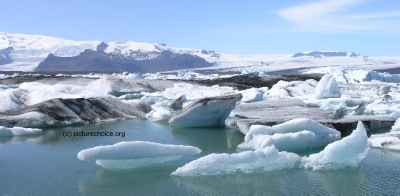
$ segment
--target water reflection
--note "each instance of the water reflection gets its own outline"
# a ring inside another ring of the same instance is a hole
[[[195,128],[181,128],[170,126],[171,135],[178,140],[184,141],[187,145],[191,145],[199,148],[205,153],[235,153],[237,145],[243,142],[244,135],[237,131],[224,127]]]

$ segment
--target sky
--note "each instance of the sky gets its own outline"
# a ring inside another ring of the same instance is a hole
[[[245,55],[252,54],[292,54],[305,51],[340,51],[352,52],[368,56],[400,56],[400,0],[394,0],[252,0],[248,1],[238,0],[86,0],[70,0],[66,1],[50,0],[0,0],[0,32],[44,35],[73,40],[86,41],[90,40],[103,41],[123,41],[128,40],[147,43],[163,43],[171,47],[196,48],[217,51],[215,52]]]

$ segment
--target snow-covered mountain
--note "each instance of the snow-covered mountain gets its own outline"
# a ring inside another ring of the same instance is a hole
[[[13,34],[5,33],[0,33],[0,70],[7,71],[32,71],[52,53],[52,57],[73,57],[78,56],[86,50],[95,51],[99,52],[112,59],[120,59],[137,61],[156,60],[161,63],[167,58],[161,54],[165,51],[169,51],[173,54],[186,54],[200,57],[210,63],[210,65],[204,66],[186,66],[191,70],[239,71],[246,69],[255,69],[261,71],[275,71],[293,69],[303,69],[328,66],[333,67],[341,67],[350,69],[354,68],[361,69],[380,69],[400,67],[400,57],[369,57],[351,52],[301,52],[294,54],[270,55],[239,55],[219,53],[202,49],[180,48],[170,47],[165,44],[140,43],[131,41],[115,42],[89,41],[76,41],[39,35]],[[178,66],[167,70],[180,69],[186,69],[182,67]],[[139,64],[148,64],[148,62]],[[155,68],[151,71],[157,71]],[[166,70],[164,65],[163,71]]]
[[[112,55],[134,60],[144,60],[153,59],[161,55],[163,51],[168,50],[174,53],[196,55],[210,61],[219,57],[215,52],[198,49],[180,48],[168,47],[164,44],[160,44],[140,43],[131,41],[115,42],[89,41],[76,41],[40,35],[12,34],[6,33],[0,33],[0,70],[7,71],[32,71],[38,64],[46,59],[50,53],[58,57],[71,57],[76,56],[88,49],[95,51],[100,50]]]

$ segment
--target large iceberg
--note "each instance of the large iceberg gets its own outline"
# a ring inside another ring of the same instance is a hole
[[[112,145],[100,146],[83,150],[78,153],[77,156],[80,160],[96,160],[96,164],[97,164],[109,169],[125,169],[148,165],[150,164],[159,163],[180,158],[181,156],[198,154],[202,151],[199,148],[191,146],[173,145],[163,144],[145,141],[131,141],[129,142],[120,142]]]
[[[170,124],[181,127],[200,127],[221,126],[225,125],[225,119],[229,116],[230,112],[235,108],[236,102],[242,98],[242,94],[234,94],[230,95],[215,97],[209,97],[198,100],[185,107],[169,120]]]
[[[333,169],[340,169],[344,167],[356,167],[358,164],[368,153],[370,144],[364,127],[362,122],[359,122],[356,130],[354,130],[352,134],[338,141],[336,141],[326,146],[324,150],[316,154],[313,154],[307,157],[301,157],[297,154],[283,151],[284,152],[279,152],[274,146],[270,146],[252,151],[246,151],[235,154],[211,154],[188,163],[175,171],[170,175],[185,176],[212,175],[233,174],[237,172],[252,173],[284,169],[303,168],[316,170]]]
[[[13,136],[26,135],[30,135],[41,134],[42,132],[42,130],[40,129],[29,128],[17,127],[8,128],[1,126],[0,127],[0,136]]]
[[[0,92],[0,112],[3,111],[19,109],[53,99],[58,98],[70,99],[79,98],[106,97],[111,97],[104,93],[99,92],[92,89],[80,86],[74,85],[64,85],[60,84],[52,85],[36,82],[30,82],[28,83],[22,83],[19,88],[13,89],[7,89]]]
[[[0,125],[9,126],[21,126],[25,127],[34,126],[62,125],[66,125],[90,122],[110,121],[111,120],[137,118],[144,118],[149,109],[146,105],[141,102],[129,103],[125,103],[117,98],[109,97],[105,97],[101,98],[90,98],[86,99],[82,98],[74,99],[60,99],[60,98],[48,100],[34,105],[19,109],[0,112]]]
[[[339,98],[341,97],[341,93],[338,85],[335,79],[332,75],[328,74],[325,74],[318,83],[315,90],[316,96],[317,99],[332,98]]]

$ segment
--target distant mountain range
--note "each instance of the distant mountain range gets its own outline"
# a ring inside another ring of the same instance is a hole
[[[235,71],[240,71],[244,69],[256,69],[262,71],[272,71],[292,69],[300,69],[327,66],[340,66],[370,69],[400,67],[400,57],[382,58],[371,58],[351,52],[322,52],[318,51],[308,52],[300,52],[293,55],[239,55],[219,53],[212,51],[202,49],[182,48],[170,47],[165,44],[140,43],[131,41],[115,42],[89,41],[76,41],[40,35],[35,35],[0,33],[0,71],[94,71],[121,72],[125,71],[132,72],[153,72],[183,70]]]

